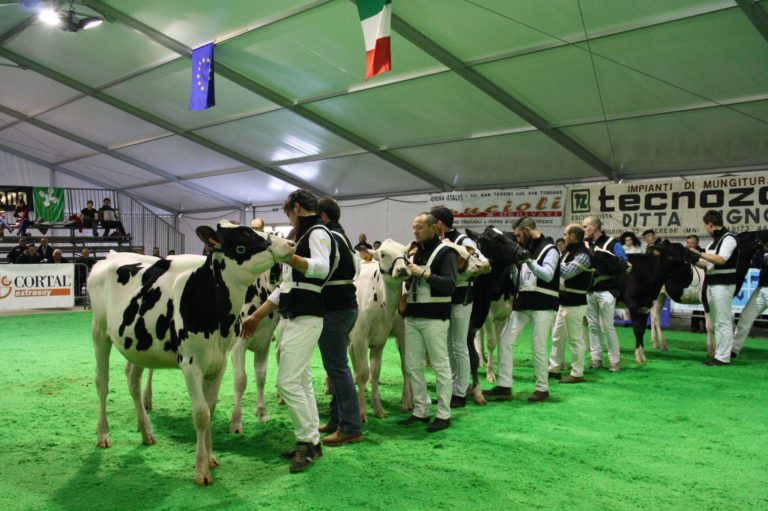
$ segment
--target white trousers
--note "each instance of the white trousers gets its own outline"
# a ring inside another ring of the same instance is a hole
[[[405,317],[405,368],[409,377],[414,406],[413,415],[422,418],[430,417],[431,401],[427,389],[425,377],[425,352],[429,355],[430,363],[436,378],[437,409],[436,418],[450,419],[451,415],[450,403],[452,392],[452,381],[447,342],[447,337],[449,326],[449,320]]]
[[[716,345],[715,358],[722,362],[729,363],[734,342],[734,332],[732,310],[732,306],[733,294],[735,290],[735,285],[724,285],[707,285],[707,297],[709,302],[710,314],[713,322],[714,334]]]
[[[605,335],[605,341],[609,362],[614,365],[620,363],[620,347],[617,333],[614,324],[614,315],[616,303],[616,298],[608,291],[596,291],[587,293],[587,310],[586,314],[589,330],[590,349],[592,362],[602,361],[602,344],[601,333]]]
[[[469,381],[470,369],[470,364],[467,340],[469,326],[472,309],[472,305],[453,304],[451,308],[450,325],[448,333],[448,349],[453,388],[452,393],[456,396],[465,397]]]
[[[586,314],[587,305],[571,306],[565,306],[561,305],[555,318],[552,336],[552,347],[549,364],[549,371],[560,372],[565,358],[566,341],[571,351],[571,377],[583,377],[585,349],[583,338],[583,321]]]
[[[536,381],[535,390],[540,391],[548,391],[548,374],[547,345],[555,315],[555,310],[545,310],[539,311],[524,310],[520,311],[513,311],[502,330],[499,343],[499,364],[497,374],[497,385],[511,388],[513,384],[513,347],[521,331],[526,327],[528,323],[533,322],[532,343],[532,357]]]
[[[758,287],[752,294],[742,312],[735,331],[732,351],[737,354],[741,352],[743,346],[756,318],[764,313],[768,307],[768,287]]]
[[[280,359],[278,364],[277,385],[279,392],[289,409],[297,442],[307,442],[314,445],[319,443],[319,419],[311,374],[311,359],[323,327],[323,317],[306,315],[291,319],[281,319],[277,328],[277,336],[280,352]]]

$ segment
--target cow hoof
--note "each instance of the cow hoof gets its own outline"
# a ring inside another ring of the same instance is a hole
[[[257,419],[260,424],[265,424],[269,419],[268,414],[264,413],[265,414],[261,414],[257,415]]]
[[[97,447],[100,448],[110,448],[111,446],[111,440],[109,436],[105,436],[105,437],[100,438],[97,443]]]
[[[283,398],[279,397],[281,398],[278,398],[278,405],[284,406],[286,404]]]
[[[142,441],[143,445],[147,445],[147,446],[156,444],[156,440],[153,434],[149,433],[151,434],[143,435],[142,436]]]
[[[197,475],[195,478],[195,484],[198,486],[209,486],[213,485],[213,479],[209,472],[208,474]]]
[[[229,430],[231,434],[236,434],[238,435],[243,433],[243,431],[242,424],[231,424]]]
[[[487,403],[482,393],[482,389],[479,385],[473,392],[473,398],[475,403],[482,406],[486,405]]]
[[[361,414],[360,419],[361,419],[361,423],[366,423],[367,421],[367,415],[365,414]]]
[[[387,416],[387,414],[383,411],[374,411],[374,417],[381,419],[386,418]]]
[[[494,382],[496,381],[495,374],[493,373],[488,373],[486,376],[486,381],[489,382]]]
[[[219,467],[220,465],[219,463],[214,456],[210,456],[208,464],[211,469]]]

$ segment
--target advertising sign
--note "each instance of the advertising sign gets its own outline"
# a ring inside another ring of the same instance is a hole
[[[641,232],[647,229],[654,229],[659,237],[684,237],[691,234],[707,237],[702,220],[703,215],[709,210],[721,211],[726,226],[734,232],[749,231],[768,228],[768,174],[750,176],[737,176],[609,184],[605,183],[570,187],[568,191],[568,222],[581,222],[585,216],[597,216],[603,224],[603,231],[612,236],[633,230]]]
[[[14,264],[0,265],[0,310],[15,310],[70,307],[74,306],[74,264],[68,263],[60,264]]]
[[[509,229],[522,217],[531,217],[535,219],[538,227],[545,226],[559,227],[563,224],[565,204],[565,188],[558,186],[501,190],[468,191],[433,194],[428,198],[428,208],[442,205],[452,210],[454,214],[454,228],[484,229],[488,224]]]

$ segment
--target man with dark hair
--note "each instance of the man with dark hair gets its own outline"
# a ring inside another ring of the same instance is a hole
[[[453,391],[450,404],[452,408],[462,407],[466,406],[466,394],[469,383],[470,367],[470,362],[467,339],[469,329],[473,298],[472,279],[457,283],[455,290],[451,296],[451,303],[450,324],[448,334],[448,351],[453,383]],[[437,231],[439,236],[459,245],[470,247],[475,253],[480,254],[475,241],[453,229],[453,213],[446,206],[437,206],[432,208],[430,212],[437,220]]]
[[[240,335],[247,340],[252,335],[262,319],[277,310],[281,317],[276,331],[281,354],[278,364],[277,384],[280,395],[286,402],[293,422],[296,441],[295,449],[281,453],[281,457],[291,458],[290,472],[298,472],[307,468],[318,458],[322,456],[319,433],[319,420],[310,371],[312,353],[322,332],[324,309],[321,297],[322,289],[338,263],[338,251],[332,235],[316,213],[317,199],[308,191],[300,189],[291,193],[285,201],[283,208],[294,230],[296,239],[295,253],[285,260],[281,284],[257,310],[242,322]]]
[[[566,340],[571,352],[571,374],[560,381],[565,384],[583,383],[584,360],[583,325],[587,307],[587,291],[592,280],[591,258],[588,249],[584,243],[584,230],[575,223],[567,226],[563,234],[566,245],[566,251],[560,265],[560,274],[559,307],[555,320],[552,336],[552,349],[549,364],[549,376],[560,380],[560,374],[565,355]]]
[[[698,235],[692,234],[686,237],[686,245],[688,249],[693,250],[699,252],[704,252],[704,249],[699,245],[700,241]]]
[[[738,278],[737,273],[738,251],[737,238],[723,224],[722,214],[715,210],[708,210],[703,217],[706,232],[713,237],[713,241],[708,245],[705,252],[691,251],[696,265],[701,268],[705,269],[705,278],[706,294],[713,323],[716,346],[716,350],[714,358],[707,360],[706,364],[712,366],[729,365],[734,342],[734,333],[732,313],[732,300]]]
[[[411,262],[407,265],[412,276],[406,300],[405,317],[405,369],[410,379],[414,407],[412,415],[397,422],[401,425],[409,425],[415,422],[429,422],[431,402],[427,389],[424,371],[426,351],[436,378],[437,410],[435,419],[426,430],[430,433],[451,427],[451,409],[452,381],[450,364],[446,340],[451,312],[451,295],[455,289],[458,257],[456,252],[441,242],[438,233],[437,220],[428,211],[415,216],[412,225],[414,238],[409,251]]]
[[[661,245],[662,240],[658,237],[653,229],[646,229],[641,235],[646,243],[646,251],[654,247],[657,247]]]
[[[40,258],[36,251],[34,243],[30,242],[26,245],[25,250],[15,259],[14,264],[35,264],[41,262]]]
[[[619,294],[619,286],[617,278],[611,275],[603,275],[595,272],[587,296],[587,311],[586,315],[589,328],[590,337],[591,367],[598,368],[602,366],[602,343],[601,334],[605,334],[605,340],[611,372],[620,372],[620,348],[617,334],[614,324],[614,315],[617,298]],[[582,228],[585,233],[585,240],[591,251],[598,249],[608,251],[623,261],[627,262],[627,257],[622,245],[615,239],[603,233],[600,219],[594,216],[587,216],[582,223]]]
[[[11,249],[6,256],[6,257],[10,263],[15,263],[19,256],[25,253],[29,240],[28,236],[21,236],[19,240],[19,244]]]
[[[125,229],[118,217],[117,211],[111,205],[111,199],[107,197],[103,199],[103,205],[97,210],[98,217],[101,221],[102,225],[105,230],[103,236],[108,238],[110,229],[114,228],[119,235],[123,236],[127,236]]]
[[[78,216],[84,226],[92,229],[93,236],[98,236],[97,226],[98,228],[98,210],[94,207],[94,203],[92,200],[88,200],[87,203],[86,208],[82,209]]]
[[[349,366],[347,353],[349,344],[349,334],[354,326],[358,313],[355,285],[353,281],[359,270],[359,262],[348,238],[339,222],[341,209],[333,199],[326,197],[319,200],[317,211],[323,223],[331,232],[335,239],[339,254],[339,264],[324,287],[322,293],[322,299],[325,310],[322,331],[318,342],[324,367],[328,376],[328,381],[332,394],[328,423],[319,428],[320,433],[329,433],[322,441],[323,445],[338,446],[347,443],[355,443],[363,440],[360,412],[355,385]]]
[[[561,256],[561,257],[565,255],[567,245],[565,239],[563,238],[558,238],[555,242],[555,244]]]
[[[518,291],[513,301],[513,311],[506,323],[499,339],[499,364],[497,374],[497,384],[492,390],[482,392],[484,396],[491,400],[510,400],[512,396],[513,374],[513,347],[519,335],[529,323],[533,322],[532,343],[532,356],[535,373],[535,392],[528,398],[528,402],[539,402],[549,399],[547,346],[555,315],[559,305],[560,255],[551,237],[544,236],[536,227],[535,219],[523,216],[513,227],[519,244],[530,251],[530,258],[511,269],[511,277],[517,284]]]

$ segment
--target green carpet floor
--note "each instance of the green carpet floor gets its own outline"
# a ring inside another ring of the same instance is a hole
[[[246,395],[245,434],[237,437],[227,432],[233,397],[231,370],[225,377],[214,422],[214,449],[222,466],[214,471],[215,485],[200,489],[193,485],[195,436],[181,372],[168,370],[155,373],[154,411],[150,414],[158,444],[142,447],[123,373],[123,358],[113,349],[109,405],[112,449],[96,449],[97,394],[93,384],[94,364],[90,335],[90,312],[72,313],[0,317],[0,371],[2,387],[0,422],[0,509],[164,509],[375,510],[595,509],[768,509],[768,342],[753,338],[731,367],[704,367],[704,337],[700,334],[669,332],[670,352],[662,353],[649,349],[649,364],[639,368],[633,361],[630,329],[619,328],[623,351],[622,373],[588,370],[585,385],[551,385],[552,400],[532,405],[525,400],[533,390],[529,335],[526,331],[516,349],[514,401],[469,407],[456,411],[451,429],[428,436],[422,425],[398,427],[400,386],[398,354],[391,341],[385,352],[382,391],[389,418],[369,420],[364,443],[331,449],[305,474],[290,474],[277,453],[294,442],[287,410],[275,404],[273,355],[268,377],[269,423],[260,426],[253,415],[256,388],[251,375]],[[316,353],[313,372],[317,389],[323,388],[320,358]],[[321,415],[327,411],[328,397],[320,395]]]

